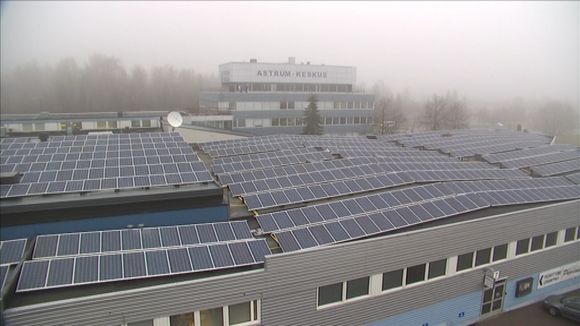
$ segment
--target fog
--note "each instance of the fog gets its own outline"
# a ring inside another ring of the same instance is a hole
[[[489,102],[510,100],[517,97],[533,100],[557,99],[578,108],[580,67],[579,62],[579,2],[351,2],[216,2],[3,2],[1,9],[1,68],[4,75],[19,65],[35,62],[41,65],[53,65],[63,58],[72,57],[82,64],[93,54],[115,56],[129,70],[134,64],[146,67],[167,65],[194,70],[203,74],[217,74],[218,65],[230,61],[246,61],[253,57],[264,62],[282,62],[292,55],[300,62],[357,66],[357,81],[369,88],[380,79],[392,91],[406,91],[419,98],[453,89],[472,101]]]

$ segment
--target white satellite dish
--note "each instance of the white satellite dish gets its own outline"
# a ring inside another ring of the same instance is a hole
[[[168,123],[173,127],[176,128],[181,126],[183,122],[183,120],[182,116],[179,112],[173,111],[174,112],[170,112],[167,116]]]

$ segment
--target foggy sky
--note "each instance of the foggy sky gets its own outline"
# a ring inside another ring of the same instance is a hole
[[[490,101],[516,98],[548,98],[564,100],[578,107],[580,60],[579,2],[411,2],[407,3],[387,2],[215,2],[4,2],[1,8],[1,68],[3,74],[18,65],[34,61],[40,64],[53,64],[64,57],[73,57],[82,65],[92,53],[117,56],[127,68],[137,64],[145,66],[164,65],[194,69],[205,74],[217,74],[219,64],[231,61],[246,61],[253,57],[264,62],[282,62],[292,55],[299,62],[357,66],[357,81],[368,86],[381,79],[394,91],[409,90],[412,95],[421,96],[453,89],[471,99]]]

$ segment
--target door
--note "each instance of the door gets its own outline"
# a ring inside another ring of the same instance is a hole
[[[481,316],[486,318],[494,315],[501,312],[503,307],[503,302],[505,294],[505,286],[506,280],[500,280],[495,282],[492,288],[484,290],[481,311]]]

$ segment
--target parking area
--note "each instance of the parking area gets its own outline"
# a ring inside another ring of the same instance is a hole
[[[521,325],[530,326],[542,326],[546,325],[555,326],[567,326],[578,325],[577,323],[559,316],[553,317],[544,309],[542,301],[519,309],[503,313],[500,315],[477,323],[478,326],[517,326]],[[580,293],[580,290],[576,291],[572,293]]]

